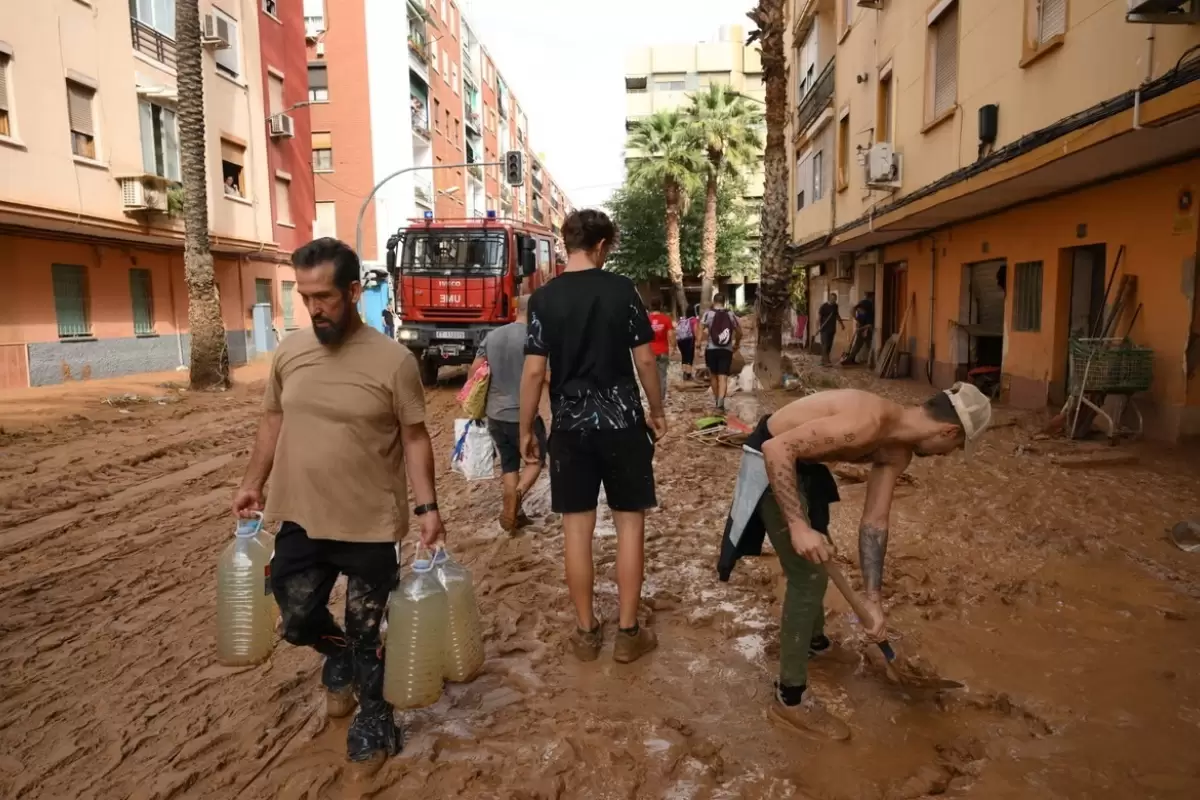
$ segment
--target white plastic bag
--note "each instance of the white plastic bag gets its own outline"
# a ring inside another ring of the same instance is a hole
[[[494,444],[484,422],[457,418],[454,423],[455,437],[451,458],[452,469],[461,474],[469,481],[490,479],[494,477]]]

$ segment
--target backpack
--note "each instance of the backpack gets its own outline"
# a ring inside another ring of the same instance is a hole
[[[676,321],[676,336],[677,340],[686,340],[694,338],[691,324],[691,318],[683,317]]]
[[[712,310],[712,317],[709,324],[709,338],[712,343],[720,347],[729,347],[733,345],[735,324],[731,313],[724,309]]]

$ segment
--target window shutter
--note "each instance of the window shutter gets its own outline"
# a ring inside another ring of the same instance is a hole
[[[175,112],[166,108],[161,108],[161,117],[163,138],[165,177],[174,181],[181,181],[180,150],[178,136],[177,120]]]
[[[135,335],[145,335],[154,333],[154,326],[151,281],[151,274],[149,270],[143,269],[131,269],[129,274]]]
[[[294,310],[294,302],[295,282],[281,281],[281,298],[285,329],[290,329],[295,327]]]
[[[283,97],[284,91],[283,80],[274,75],[270,75],[268,79],[269,97],[269,107],[271,115],[279,114],[284,112],[284,106]]]
[[[58,335],[65,338],[89,336],[90,332],[87,316],[86,297],[86,271],[84,267],[76,265],[53,264],[52,269],[52,279],[57,321]]]
[[[276,178],[275,184],[276,194],[276,218],[278,222],[291,224],[290,205],[290,182],[280,178]]]
[[[1038,42],[1043,43],[1066,32],[1066,0],[1038,0]]]
[[[94,92],[89,88],[68,80],[68,106],[70,129],[74,132],[90,136],[94,135],[92,115],[92,103]]]
[[[308,68],[309,89],[328,89],[328,70],[326,66],[322,65],[310,65]]]
[[[221,145],[222,160],[238,166],[243,166],[244,158],[245,148],[222,138]]]
[[[957,97],[958,28],[957,15],[957,6],[946,11],[935,25],[935,38],[933,116],[937,117],[946,112],[955,105]]]
[[[146,175],[157,175],[156,144],[153,121],[153,109],[147,101],[139,101],[139,123],[143,160],[143,169]]]
[[[9,110],[8,99],[7,78],[9,65],[9,58],[7,54],[0,53],[0,111],[5,111]]]
[[[311,148],[315,150],[332,149],[332,137],[330,132],[314,132],[312,135],[312,143]]]

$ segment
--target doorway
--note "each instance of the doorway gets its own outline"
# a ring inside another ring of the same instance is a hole
[[[1106,245],[1098,244],[1071,248],[1070,259],[1070,269],[1071,289],[1069,306],[1067,347],[1062,356],[1066,361],[1065,372],[1068,388],[1071,384],[1070,339],[1094,336],[1104,311],[1104,297],[1106,266]]]
[[[883,296],[881,310],[882,314],[880,322],[883,341],[893,334],[897,334],[906,314],[909,298],[907,286],[907,262],[884,264]],[[905,332],[911,335],[911,328]]]
[[[1007,268],[1006,260],[999,259],[963,265],[959,315],[956,343],[959,380],[965,379],[973,369],[987,368],[997,371],[1001,368],[1003,358],[1004,320]]]

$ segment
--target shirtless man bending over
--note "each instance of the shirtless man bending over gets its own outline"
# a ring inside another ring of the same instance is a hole
[[[792,402],[761,421],[746,443],[722,553],[721,575],[724,579],[739,555],[754,551],[752,530],[765,530],[788,578],[781,625],[780,682],[768,714],[772,720],[798,731],[846,740],[851,732],[845,723],[825,710],[811,695],[805,695],[808,659],[831,646],[824,634],[823,600],[828,579],[823,565],[834,553],[828,534],[828,505],[838,500],[836,486],[825,463],[842,461],[871,463],[859,533],[859,557],[871,619],[863,621],[869,637],[880,642],[887,636],[881,601],[881,585],[894,487],[914,456],[946,455],[962,447],[968,455],[991,420],[991,403],[974,385],[960,384],[936,394],[919,406],[905,407],[863,390],[836,390],[817,393]]]

